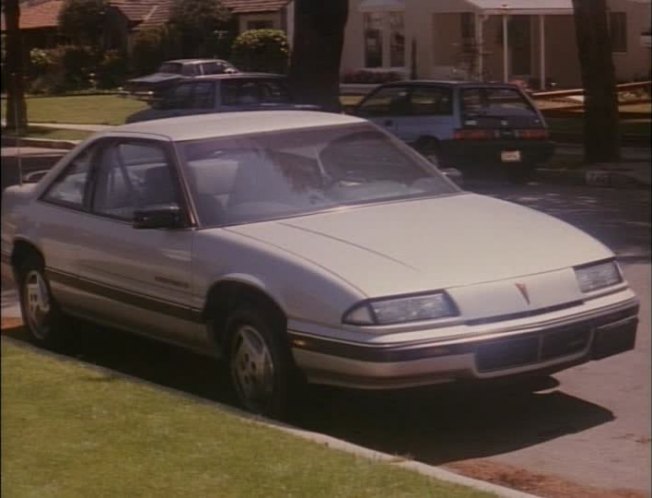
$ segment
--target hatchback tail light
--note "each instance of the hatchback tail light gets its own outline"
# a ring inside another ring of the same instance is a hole
[[[530,140],[544,140],[548,139],[549,133],[548,135],[548,130],[541,128],[534,129],[521,129],[517,131],[518,137],[523,139]]]
[[[454,131],[453,139],[458,140],[487,140],[495,138],[494,130],[482,129],[458,129]]]

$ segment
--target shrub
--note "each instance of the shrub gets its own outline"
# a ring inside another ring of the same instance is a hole
[[[46,50],[36,49],[30,52],[32,82],[28,91],[35,93],[58,94],[64,92],[84,89],[91,86],[90,78],[97,65],[98,56],[94,50],[86,46],[65,45]]]
[[[104,53],[102,60],[98,64],[95,76],[97,87],[101,89],[110,89],[119,87],[127,77],[128,71],[128,63],[126,57],[116,50],[110,50]]]
[[[164,60],[177,57],[179,53],[174,49],[178,45],[175,31],[164,27],[152,27],[138,32],[134,37],[132,53],[130,63],[130,70],[132,74],[141,75],[154,72]]]
[[[283,73],[287,72],[289,53],[289,47],[285,33],[280,30],[268,29],[247,30],[236,38],[233,44],[231,53],[232,61],[240,70],[247,71],[257,71]]]

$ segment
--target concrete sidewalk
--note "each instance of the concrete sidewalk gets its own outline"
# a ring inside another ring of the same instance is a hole
[[[589,166],[574,168],[560,168],[542,167],[537,169],[536,175],[537,179],[547,182],[619,188],[649,188],[652,182],[652,156],[650,147],[621,147],[621,158],[620,162],[593,164]],[[571,144],[556,144],[555,159],[569,160],[575,162],[581,161],[583,154],[583,149],[581,145]]]

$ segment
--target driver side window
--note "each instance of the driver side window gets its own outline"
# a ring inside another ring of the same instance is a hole
[[[115,218],[132,221],[135,210],[156,207],[179,203],[179,198],[176,179],[173,173],[173,167],[161,145],[140,142],[111,144],[103,150],[100,156],[92,208],[93,212]]]

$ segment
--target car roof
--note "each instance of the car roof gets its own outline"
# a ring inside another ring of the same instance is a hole
[[[360,123],[367,121],[350,115],[315,111],[302,110],[298,111],[287,110],[263,111],[253,111],[216,113],[161,119],[132,123],[111,128],[97,134],[101,136],[110,136],[130,134],[145,134],[165,137],[174,141],[183,141],[248,134],[332,126]]]
[[[228,73],[210,74],[192,77],[192,81],[196,81],[200,79],[204,81],[207,80],[236,79],[285,79],[287,78],[283,75],[271,73],[257,73],[253,72],[249,73],[245,72],[240,72],[236,73]],[[185,79],[181,81],[189,81]]]
[[[196,63],[215,62],[225,63],[230,64],[229,62],[221,59],[177,59],[173,60],[168,60],[163,62],[162,64],[171,63],[192,64]]]
[[[453,87],[503,87],[518,88],[518,86],[512,83],[494,82],[487,82],[467,80],[463,81],[457,80],[404,80],[402,81],[398,81],[386,83],[379,86],[376,88],[392,86],[405,86],[428,85],[439,85]]]

